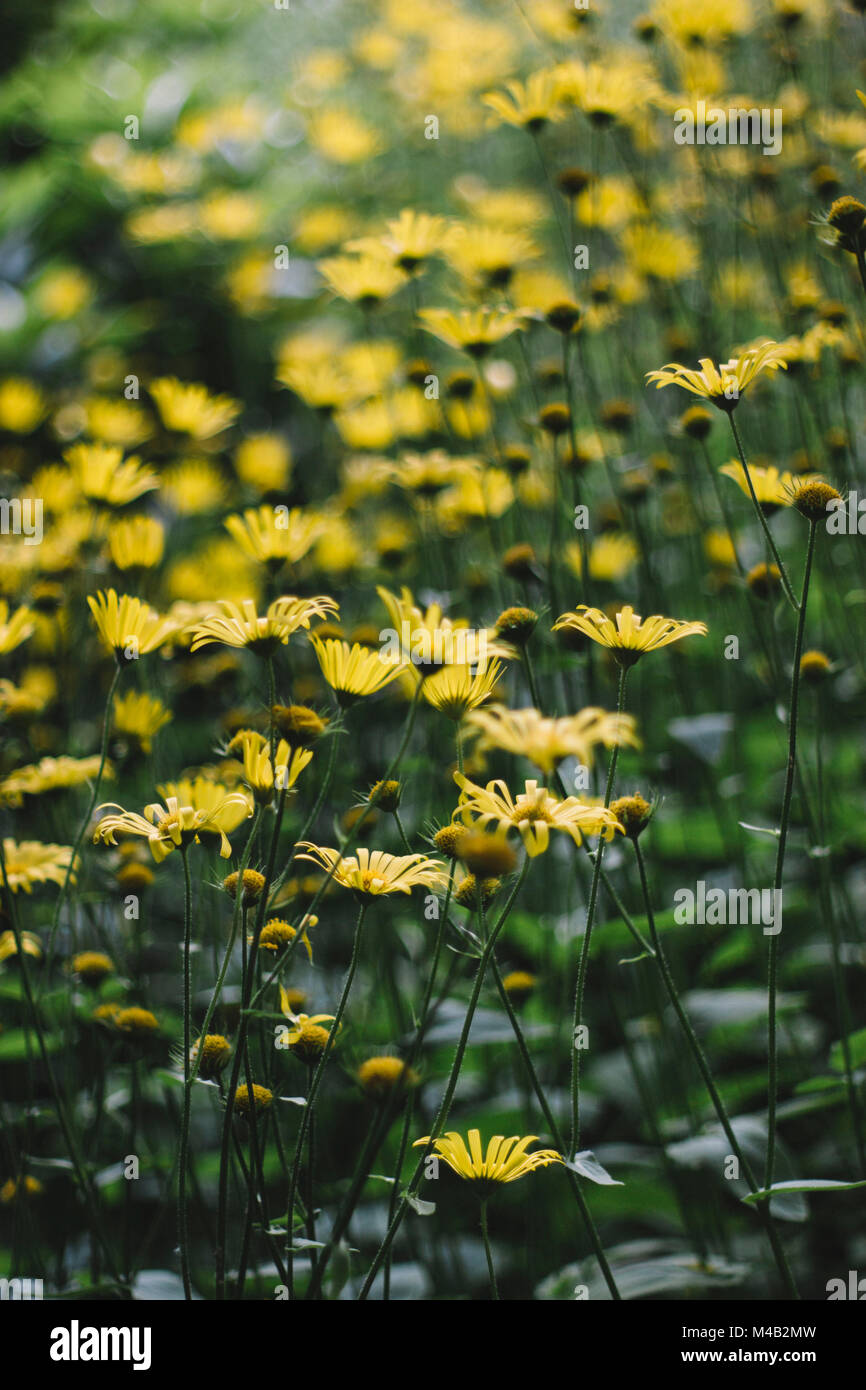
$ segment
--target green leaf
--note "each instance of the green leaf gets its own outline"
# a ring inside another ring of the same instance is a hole
[[[742,1199],[745,1203],[755,1204],[775,1194],[796,1192],[835,1191],[850,1190],[866,1186],[866,1180],[849,1182],[835,1180],[809,1179],[795,1180],[797,1179],[775,1183],[769,1188],[759,1190],[746,1196]]]

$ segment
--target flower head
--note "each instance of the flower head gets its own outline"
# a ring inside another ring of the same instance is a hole
[[[630,606],[626,606],[612,619],[600,610],[580,604],[577,610],[562,615],[554,625],[553,631],[565,629],[580,632],[599,644],[612,650],[618,662],[627,667],[635,664],[641,655],[661,648],[691,635],[707,635],[707,627],[703,622],[685,621],[653,615],[643,620]]]
[[[137,457],[123,458],[123,449],[100,443],[79,443],[66,450],[64,455],[79,491],[90,502],[107,506],[122,506],[159,487],[159,480],[156,474],[143,465]]]
[[[359,698],[373,694],[391,683],[404,669],[404,662],[397,656],[390,659],[360,643],[350,644],[343,639],[321,638],[314,631],[310,639],[325,680],[335,692],[340,703],[349,704]]]
[[[459,1133],[449,1132],[433,1142],[433,1150],[460,1177],[477,1185],[481,1193],[487,1195],[501,1184],[513,1182],[540,1168],[565,1161],[560,1153],[551,1149],[542,1149],[528,1155],[527,1147],[537,1140],[538,1136],[512,1137],[494,1136],[488,1143],[486,1154],[482,1152],[480,1130],[473,1129],[468,1132],[468,1144]],[[431,1142],[429,1136],[415,1140],[413,1147],[426,1147]]]
[[[286,564],[295,565],[322,535],[327,527],[322,519],[305,514],[301,508],[274,507],[263,505],[228,517],[224,524],[229,533],[249,558],[267,566],[273,572]]]
[[[638,746],[633,717],[623,714],[617,715],[591,706],[572,716],[556,718],[544,717],[534,708],[511,710],[502,705],[492,705],[486,709],[474,711],[466,717],[468,726],[481,734],[481,749],[498,748],[527,758],[548,776],[563,759],[573,755],[582,764],[590,764],[594,749],[599,745],[610,748],[616,745]]]
[[[72,847],[33,841],[16,841],[8,837],[3,843],[7,879],[12,892],[16,893],[20,888],[29,895],[34,884],[53,882],[60,886],[64,885],[73,854]],[[75,873],[75,867],[70,874],[70,881],[74,881]]]
[[[184,383],[173,377],[156,379],[150,386],[150,393],[156,403],[162,422],[168,429],[188,435],[197,440],[208,439],[220,433],[233,423],[242,408],[238,402],[226,396],[211,396],[204,385],[197,383]]]
[[[452,347],[462,349],[475,358],[485,357],[495,345],[524,327],[526,312],[499,308],[483,308],[452,310],[444,308],[430,308],[419,310],[418,317],[427,331]]]
[[[161,616],[141,599],[126,595],[119,596],[114,589],[98,592],[97,596],[87,595],[87,601],[103,643],[113,651],[118,661],[128,653],[140,656],[154,651],[166,642],[176,631],[176,626],[172,619]]]
[[[19,607],[10,619],[9,612],[9,603],[4,599],[0,599],[0,654],[7,654],[23,643],[34,633],[36,625],[33,614],[30,609],[24,606]]]
[[[151,803],[144,808],[144,815],[126,811],[114,803],[101,805],[98,810],[111,812],[101,817],[93,833],[93,841],[116,846],[118,833],[146,838],[154,859],[159,864],[172,852],[198,840],[200,833],[205,832],[219,836],[221,858],[229,857],[231,848],[222,819],[222,811],[242,805],[247,816],[251,814],[248,799],[240,792],[229,793],[210,810],[196,809],[189,805],[182,805],[176,796],[167,796],[164,806],[157,803]]]
[[[338,604],[332,598],[325,596],[303,599],[292,596],[282,596],[270,604],[264,616],[258,616],[253,599],[245,599],[238,603],[228,600],[219,601],[217,612],[195,624],[192,630],[191,652],[195,652],[205,645],[216,642],[236,648],[246,648],[262,656],[272,655],[280,644],[287,644],[290,636],[301,628],[308,629],[312,617],[321,617],[338,611]]]
[[[328,870],[335,882],[366,897],[382,896],[399,892],[409,895],[413,887],[433,889],[443,886],[446,881],[442,863],[419,853],[401,856],[395,856],[383,851],[360,848],[352,855],[343,857],[337,849],[322,847],[302,840],[298,846],[311,852],[296,855],[298,859],[311,861]]]
[[[603,807],[584,802],[572,796],[559,801],[535,780],[526,780],[524,791],[513,798],[504,780],[498,779],[488,782],[484,788],[472,782],[463,774],[456,772],[453,777],[462,791],[456,812],[467,826],[477,822],[482,826],[493,825],[502,836],[512,829],[518,829],[529,857],[536,857],[548,849],[551,830],[558,830],[568,834],[576,845],[580,845],[584,837],[602,834],[605,840],[610,840],[621,826],[611,811]]]
[[[766,340],[749,348],[717,367],[710,358],[700,359],[700,369],[690,369],[677,363],[670,363],[661,369],[647,373],[647,380],[656,384],[657,390],[675,384],[697,396],[706,399],[719,409],[730,413],[735,408],[740,396],[757,375],[765,371],[774,372],[787,366],[782,347],[774,341]]]

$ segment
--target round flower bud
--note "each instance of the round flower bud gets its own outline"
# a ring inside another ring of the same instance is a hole
[[[242,907],[248,907],[256,903],[260,898],[265,888],[266,882],[265,876],[256,870],[246,869],[243,876]],[[236,899],[238,889],[239,873],[236,871],[227,876],[223,881],[223,888],[232,899]]]
[[[207,1034],[203,1039],[199,1038],[192,1046],[190,1050],[190,1064],[194,1066],[199,1050],[201,1050],[201,1062],[199,1068],[198,1075],[206,1080],[212,1080],[220,1073],[227,1064],[231,1051],[231,1045],[225,1036],[218,1034]]]
[[[534,577],[535,573],[536,558],[535,553],[531,545],[527,543],[520,543],[507,548],[502,557],[502,565],[504,572],[512,578],[524,580]]]
[[[827,215],[827,222],[839,234],[839,242],[845,249],[854,253],[863,240],[863,229],[866,218],[866,206],[857,199],[846,195],[835,200]]]
[[[831,502],[842,502],[841,494],[829,484],[818,481],[802,483],[797,487],[792,499],[792,504],[809,522],[816,522],[826,517],[828,506]]]
[[[620,399],[615,399],[607,402],[602,406],[601,415],[602,423],[608,428],[622,433],[627,432],[633,427],[635,412],[634,407],[627,401]]]
[[[592,174],[581,168],[572,166],[563,170],[557,175],[556,182],[559,189],[566,197],[577,198],[592,181]]]
[[[483,832],[470,831],[461,841],[459,847],[459,858],[472,876],[483,879],[496,878],[511,873],[516,864],[516,854],[503,836],[490,835]]]
[[[495,625],[496,634],[508,641],[520,646],[526,645],[538,622],[538,614],[527,607],[514,606],[504,610],[497,619]]]
[[[503,460],[508,471],[514,477],[519,477],[528,471],[531,463],[531,452],[522,445],[510,444],[503,449]]]
[[[619,798],[611,803],[610,810],[623,827],[626,837],[636,841],[649,822],[653,812],[653,807],[639,793]]]
[[[361,1065],[357,1072],[357,1078],[366,1094],[377,1101],[385,1100],[397,1087],[407,1089],[417,1085],[419,1078],[417,1073],[399,1058],[387,1055],[370,1058]]]
[[[159,1029],[158,1021],[152,1012],[136,1006],[118,1010],[113,1017],[113,1021],[116,1028],[123,1033],[141,1037],[151,1034]]]
[[[457,823],[452,823],[444,826],[433,835],[433,842],[437,850],[452,861],[460,858],[459,849],[461,841],[470,833],[465,826]]]
[[[375,805],[385,812],[396,812],[399,806],[402,793],[402,786],[398,780],[390,779],[376,782],[370,790],[368,799],[370,804]]]
[[[553,403],[542,408],[539,414],[539,422],[542,429],[547,433],[554,437],[564,434],[569,428],[571,421],[571,413],[568,406],[564,403]]]
[[[119,868],[115,876],[117,884],[124,892],[137,893],[152,885],[154,878],[154,874],[148,865],[137,861],[130,861]]]
[[[818,650],[810,650],[802,654],[800,662],[800,676],[802,680],[814,685],[819,685],[826,681],[832,673],[832,663],[826,654]]]
[[[680,418],[680,424],[683,431],[688,437],[698,440],[703,440],[710,434],[714,416],[703,407],[697,405],[687,409]]]
[[[778,567],[774,564],[767,564],[762,562],[751,569],[746,576],[746,583],[755,597],[761,600],[768,600],[777,596],[781,589],[781,576]]]
[[[581,310],[576,304],[570,301],[560,301],[551,306],[545,316],[547,324],[556,331],[564,335],[572,334],[578,327],[581,319]]]
[[[476,382],[473,376],[468,372],[458,370],[452,373],[445,382],[445,393],[448,398],[464,400],[468,399],[474,394]]]
[[[537,981],[536,977],[528,972],[519,970],[511,972],[505,976],[502,982],[505,990],[511,1000],[515,1003],[522,1003],[535,988]]]
[[[305,1020],[296,1025],[297,1036],[291,1041],[287,1043],[287,1048],[301,1061],[308,1065],[317,1063],[328,1044],[330,1036],[329,1030],[308,1020]]]
[[[77,975],[89,986],[96,986],[116,969],[109,955],[94,951],[85,951],[74,956],[70,967],[73,973]]]
[[[303,747],[312,747],[325,731],[328,721],[319,716],[314,710],[302,705],[293,705],[289,706],[275,705],[271,711],[275,727],[281,738],[285,739],[292,748]]]
[[[479,890],[483,908],[487,906],[501,886],[501,880],[497,878],[485,878],[478,882],[473,874],[467,874],[456,887],[454,896],[459,905],[472,910],[477,909]]]
[[[254,1083],[252,1087],[252,1098],[250,1094],[250,1087],[246,1084],[242,1084],[236,1089],[234,1099],[234,1109],[245,1118],[249,1118],[252,1112],[259,1113],[263,1112],[269,1108],[273,1101],[273,1094],[268,1088]]]

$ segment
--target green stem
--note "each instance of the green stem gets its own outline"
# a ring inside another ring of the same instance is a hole
[[[463,1026],[445,1092],[435,1119],[428,1142],[419,1159],[414,1172],[369,1270],[359,1295],[359,1301],[366,1300],[379,1269],[386,1257],[408,1209],[410,1197],[414,1196],[423,1175],[427,1158],[446,1123],[456,1088],[466,1049],[473,1019],[476,1011],[488,965],[498,937],[508,917],[526,878],[530,862],[527,856],[513,888],[481,954]]]
[[[121,669],[119,661],[116,665],[104,712],[101,743],[100,761],[87,810],[78,830],[72,853],[55,906],[46,954],[45,976],[46,980],[54,957],[54,947],[62,910],[84,837],[91,820],[97,801],[106,762],[113,699],[120,677]],[[37,990],[37,999],[42,991]]]
[[[178,1165],[178,1201],[177,1220],[182,1279],[185,1300],[190,1302],[192,1295],[189,1261],[187,1196],[186,1188],[187,1159],[191,1101],[191,970],[190,966],[192,899],[191,881],[188,857],[188,846],[182,845],[181,852],[184,875],[184,936],[183,959],[183,1009],[184,1087],[183,1108]]]
[[[751,1192],[759,1191],[753,1170],[737,1139],[700,1042],[682,1004],[657,930],[643,857],[638,840],[633,841],[649,929],[657,963],[671,1004],[688,1042],[718,1118],[732,1152],[736,1158]],[[757,1209],[771,1246],[775,1260],[789,1297],[796,1299],[799,1295],[783,1248],[768,1208],[759,1202]]]
[[[780,820],[773,890],[781,891],[796,765],[801,657],[810,580],[816,542],[817,522],[811,520],[806,556],[801,600],[799,606],[792,670],[788,723],[788,752],[785,783]],[[777,1015],[778,933],[770,937],[768,965],[768,1133],[764,1187],[769,1188],[773,1181],[775,1158],[777,1092],[778,1086]]]
[[[488,1198],[482,1198],[480,1205],[480,1219],[481,1229],[491,1287],[491,1295],[493,1300],[500,1301],[489,1238],[487,1214]]]
[[[778,550],[766,517],[760,506],[732,412],[727,412],[730,425],[755,511],[762,528],[775,563],[778,567],[783,588],[789,602],[796,611],[798,606],[784,563]]]
[[[579,1029],[582,1025],[583,1004],[592,930],[594,923],[605,842],[601,833],[596,851],[588,904],[586,922],[578,968],[575,991],[572,1042],[571,1098],[572,1106],[571,1154],[578,1152],[580,1140],[580,1049],[577,1045]],[[604,807],[610,806],[619,750],[618,742],[612,749],[605,790]],[[623,715],[628,667],[620,665],[617,701],[617,716]]]
[[[290,1179],[287,1207],[287,1228],[289,1287],[290,1298],[294,1298],[292,1253],[295,1198],[305,1143],[312,1121],[313,1111],[328,1059],[341,1025],[359,960],[362,931],[369,903],[365,901],[361,905],[354,933],[351,959],[335,1015],[325,1044],[310,1083],[306,1104],[303,1108]]]

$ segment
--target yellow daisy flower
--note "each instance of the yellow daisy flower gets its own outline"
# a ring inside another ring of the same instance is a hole
[[[494,660],[488,665],[485,661],[476,667],[453,665],[445,666],[434,672],[423,681],[422,692],[428,702],[454,722],[459,722],[468,711],[475,710],[492,696],[504,669],[501,662]]]
[[[0,654],[7,654],[27,640],[36,630],[35,616],[30,609],[21,605],[10,618],[9,603],[4,599],[0,599]]]
[[[14,894],[20,889],[29,894],[34,884],[53,882],[62,886],[72,859],[73,847],[32,841],[17,841],[7,837],[3,842],[3,848],[9,885]],[[70,882],[74,881],[75,870],[70,875]]]
[[[159,487],[159,480],[154,472],[141,463],[140,459],[133,456],[123,460],[123,449],[100,443],[79,443],[66,450],[64,456],[79,491],[89,502],[111,506],[124,505]]]
[[[717,366],[708,358],[700,359],[700,370],[690,369],[676,363],[668,364],[661,369],[647,373],[647,380],[655,383],[658,389],[674,384],[710,402],[718,408],[729,413],[735,408],[741,394],[756,376],[765,371],[773,372],[787,367],[780,345],[773,340],[765,340],[744,350],[740,354]]]
[[[707,627],[703,622],[678,620],[655,615],[642,619],[629,604],[618,612],[614,620],[601,611],[584,605],[579,605],[576,611],[563,614],[553,626],[553,631],[568,629],[580,632],[599,644],[612,650],[618,662],[623,666],[630,667],[645,653],[656,650],[691,635],[707,635]]]
[[[340,704],[347,705],[357,699],[377,692],[392,682],[404,668],[404,662],[398,657],[385,657],[377,651],[358,643],[350,644],[346,640],[318,637],[314,632],[309,638],[325,680],[335,692]]]
[[[293,565],[305,555],[324,532],[325,528],[322,519],[305,514],[301,508],[262,505],[228,517],[224,523],[226,529],[249,558],[267,566],[273,572],[286,564]]]
[[[526,1152],[529,1145],[537,1140],[538,1136],[512,1137],[494,1136],[488,1143],[486,1154],[482,1152],[480,1130],[468,1130],[468,1146],[462,1135],[456,1132],[449,1132],[434,1141],[433,1151],[459,1176],[478,1185],[489,1192],[501,1184],[513,1182],[540,1168],[565,1161],[561,1154],[551,1149],[542,1149],[530,1154]],[[430,1135],[414,1141],[413,1147],[426,1147],[430,1142]]]
[[[312,618],[338,613],[338,603],[327,595],[306,599],[283,595],[269,605],[265,615],[257,616],[254,599],[245,599],[238,603],[228,600],[220,600],[218,606],[220,611],[193,625],[191,650],[195,652],[205,645],[216,642],[236,648],[245,648],[264,656],[271,655],[280,644],[287,645],[290,636],[301,628],[308,629]]]
[[[114,652],[118,661],[127,653],[141,655],[154,651],[168,640],[176,630],[175,622],[166,617],[162,617],[139,598],[126,595],[119,596],[114,589],[98,592],[97,596],[88,595],[86,599],[103,643]]]
[[[513,798],[505,782],[499,779],[488,782],[485,787],[475,784],[458,771],[453,776],[462,790],[455,814],[460,816],[465,825],[479,824],[484,827],[495,823],[498,833],[504,836],[512,829],[518,829],[530,859],[547,851],[551,829],[561,830],[569,835],[577,846],[587,836],[600,834],[609,841],[622,826],[608,809],[580,801],[576,796],[558,800],[534,780],[526,780],[524,792]]]
[[[311,852],[296,855],[298,859],[311,861],[326,869],[338,884],[366,896],[381,896],[400,892],[409,895],[413,887],[432,889],[444,886],[447,880],[441,861],[429,858],[422,854],[395,856],[383,851],[359,848],[354,855],[343,857],[337,849],[317,846],[309,841],[300,841],[299,847]]]
[[[99,811],[109,810],[113,813],[102,816],[93,833],[93,842],[116,845],[116,833],[140,836],[147,839],[154,860],[159,863],[175,850],[198,840],[200,831],[220,836],[220,857],[227,858],[232,853],[222,816],[223,810],[243,805],[247,815],[252,814],[246,796],[236,792],[230,793],[208,812],[182,805],[174,795],[167,797],[164,806],[153,802],[144,808],[144,815],[125,811],[115,803],[106,803],[99,807]]]
[[[419,310],[417,316],[426,330],[451,347],[462,349],[475,358],[485,357],[494,346],[524,327],[524,321],[528,316],[526,311],[492,307],[484,307],[476,309],[464,309],[428,308]]]
[[[149,754],[152,746],[152,740],[158,731],[172,720],[173,715],[158,698],[143,692],[131,691],[124,696],[116,695],[114,699],[114,725],[116,732],[135,738],[144,754]]]
[[[236,419],[242,408],[240,403],[227,396],[211,396],[205,386],[199,383],[184,383],[173,377],[159,378],[151,383],[150,394],[156,403],[163,424],[169,429],[179,433],[187,434],[196,439],[208,439],[227,429]]]
[[[497,748],[527,758],[546,775],[551,775],[562,759],[573,756],[582,764],[588,765],[597,746],[639,746],[634,719],[628,715],[619,715],[594,707],[589,707],[572,716],[556,718],[545,717],[535,708],[511,710],[502,705],[494,705],[486,709],[474,711],[467,716],[467,724],[481,734],[479,750]]]
[[[490,91],[482,96],[482,102],[498,116],[502,122],[535,133],[541,130],[547,123],[563,120],[565,113],[561,104],[559,86],[555,73],[549,70],[541,70],[530,74],[526,82],[511,80],[505,84],[505,92]]]

